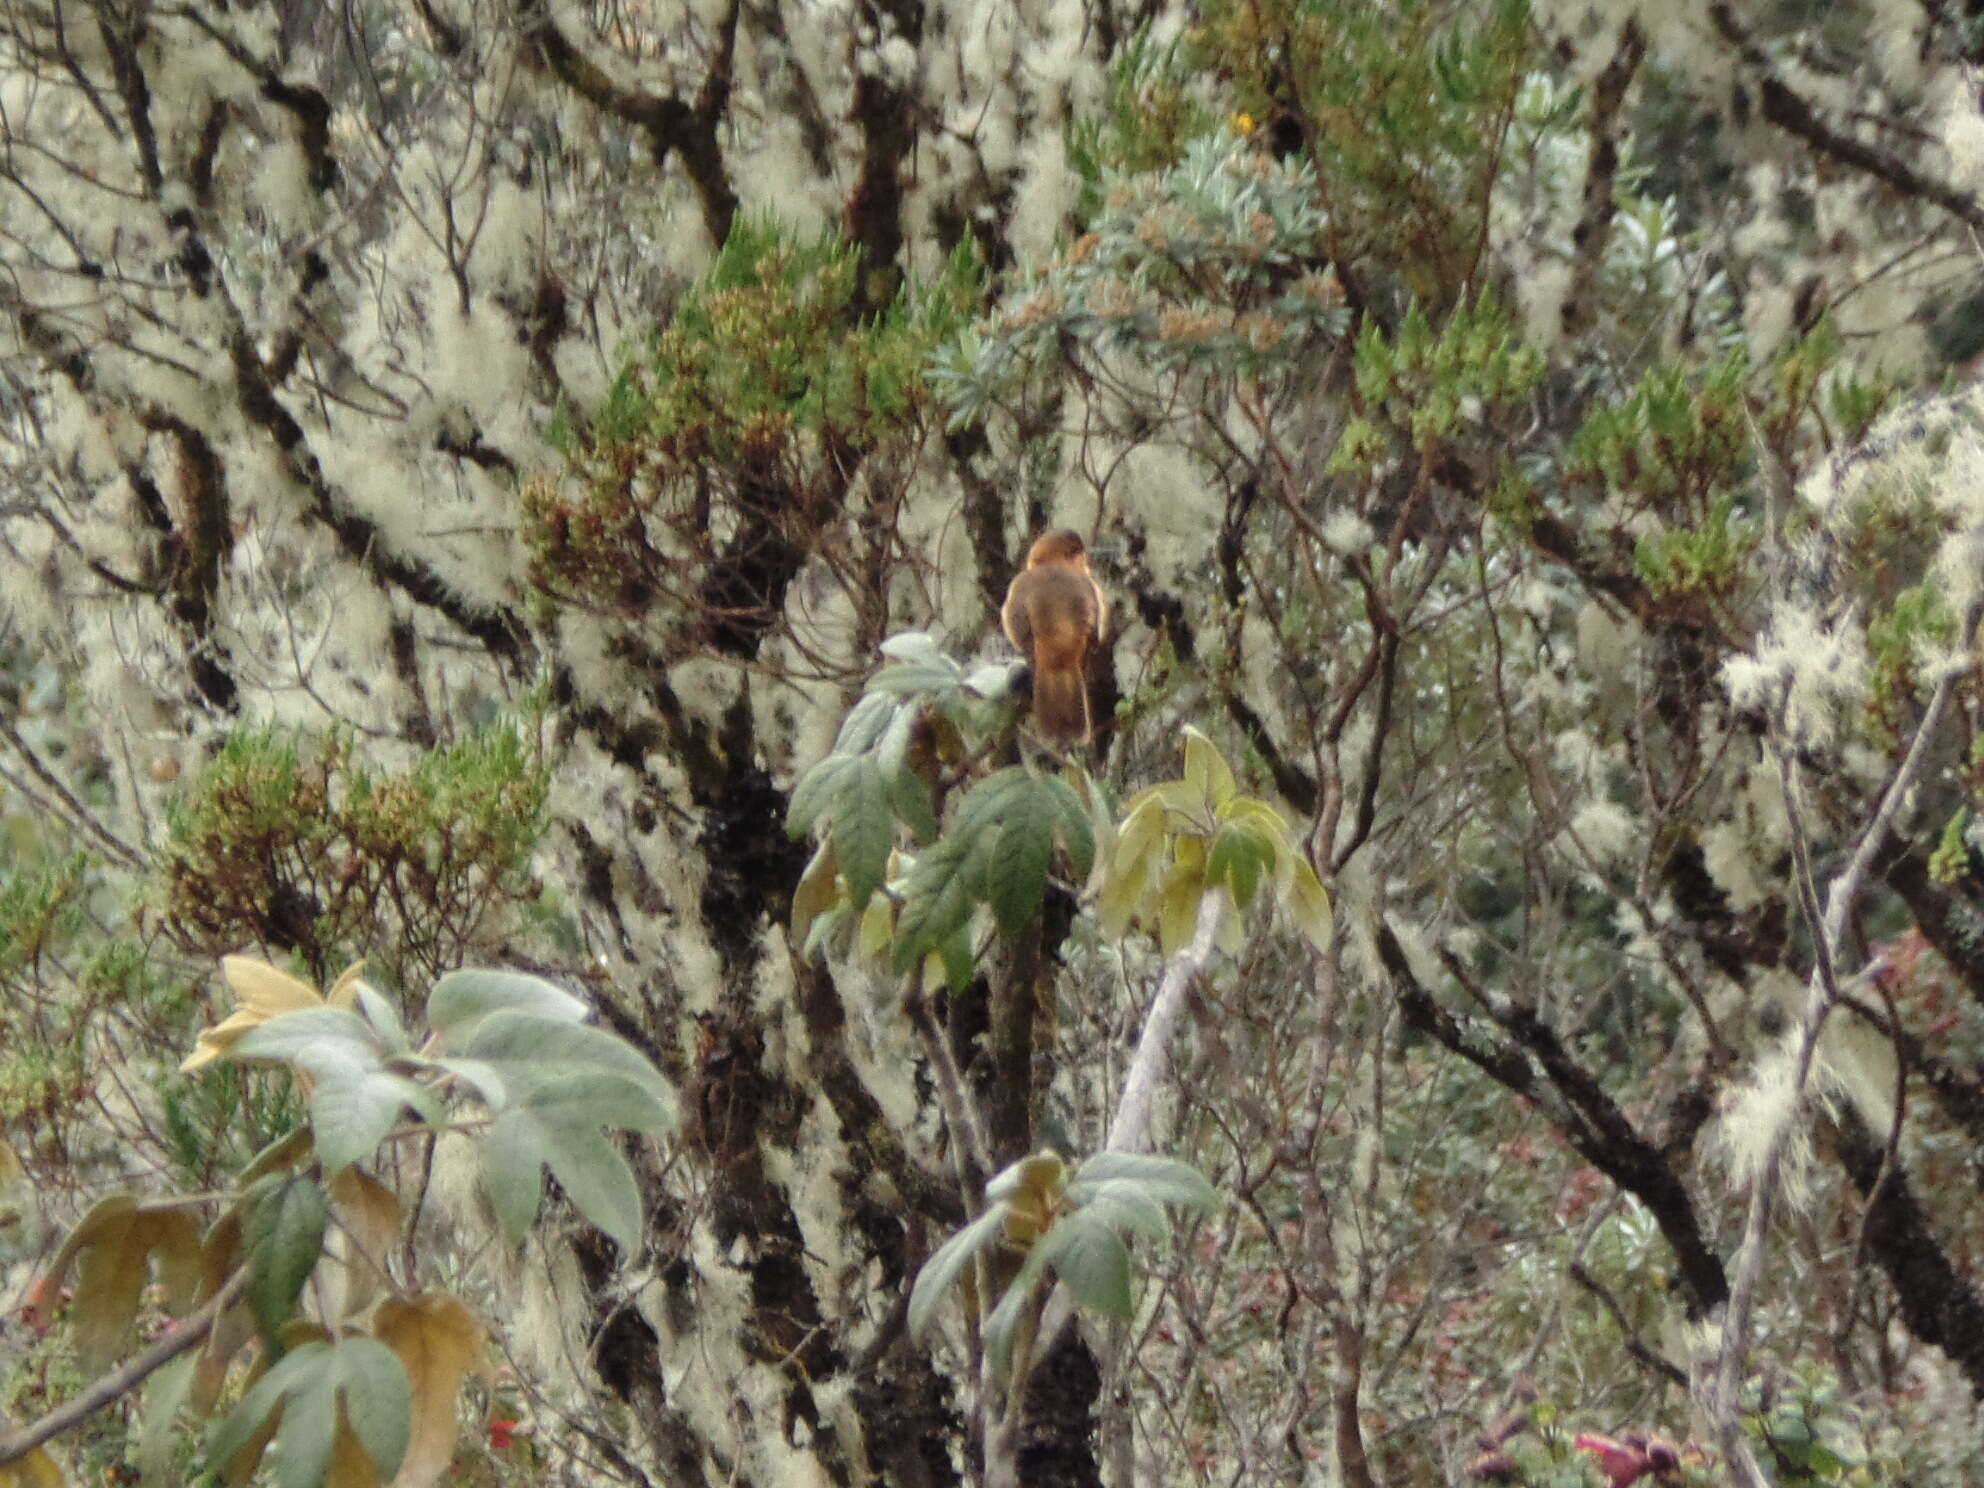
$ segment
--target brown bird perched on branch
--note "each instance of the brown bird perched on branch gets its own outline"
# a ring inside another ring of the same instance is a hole
[[[1051,741],[1064,744],[1085,744],[1092,734],[1086,673],[1088,659],[1107,623],[1107,601],[1091,573],[1084,544],[1074,531],[1059,528],[1040,535],[1031,546],[1025,568],[1011,583],[1001,611],[1002,627],[1008,639],[1028,657],[1032,671],[1033,708],[1039,730]]]

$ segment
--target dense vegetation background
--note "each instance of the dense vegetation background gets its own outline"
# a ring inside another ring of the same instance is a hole
[[[285,1071],[181,1061],[232,1006],[218,957],[261,956],[326,989],[352,960],[416,1028],[435,978],[469,964],[543,973],[660,1070],[631,1159],[645,1219],[616,1240],[594,1193],[549,1203],[517,1252],[495,1238],[472,1152],[397,1140],[364,1170],[404,1232],[348,1334],[444,1289],[503,1365],[467,1382],[455,1482],[626,1484],[1279,1483],[1630,1482],[1669,1441],[1691,1482],[1956,1483],[1975,1471],[1984,1385],[1984,673],[1984,449],[1971,361],[1983,348],[1984,21],[1967,2],[1164,0],[257,4],[4,0],[0,41],[0,1129],[11,1152],[4,1412],[26,1424],[138,1347],[33,1280],[93,1201],[130,1191],[211,1222],[245,1164],[306,1114]],[[1205,1174],[1221,1204],[1136,1247],[1133,1315],[1051,1333],[1005,1432],[975,1310],[954,1304],[914,1339],[904,1314],[918,1266],[978,1210],[989,1172],[1047,1146],[1078,1159],[1105,1145],[1130,1051],[1168,967],[1188,998],[1150,1142]],[[970,793],[1015,759],[995,611],[1030,535],[1053,522],[1090,537],[1115,616],[1096,742],[1041,847],[1031,900],[974,856]],[[1280,857],[1113,835],[1140,790],[1179,776],[1183,727],[1202,730],[1291,831]],[[52,1445],[74,1481],[113,1481],[140,1452],[189,1473],[200,1432],[134,1388]],[[1200,923],[1200,899],[1285,874],[1299,845],[1335,901],[1335,935],[1303,935],[1298,901]],[[163,1221],[119,1273],[149,1332],[181,1313]],[[805,811],[834,855],[787,832],[795,785],[828,759]],[[339,1439],[330,1481],[373,1481]]]

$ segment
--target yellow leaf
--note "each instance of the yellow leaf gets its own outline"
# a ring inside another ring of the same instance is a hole
[[[459,1299],[445,1292],[429,1292],[405,1301],[390,1299],[379,1306],[374,1325],[375,1335],[396,1353],[406,1370],[411,1390],[412,1432],[406,1453],[391,1488],[430,1488],[447,1470],[454,1454],[457,1431],[457,1401],[464,1376],[478,1365],[487,1342],[483,1325]]]
[[[37,1447],[22,1457],[0,1467],[0,1488],[66,1488],[67,1479],[57,1464],[45,1449]]]
[[[817,916],[837,903],[842,896],[837,879],[839,866],[830,833],[822,842],[805,869],[793,892],[791,916],[791,940],[794,945],[805,945],[809,928]]]
[[[357,1006],[357,986],[362,977],[365,962],[361,959],[345,969],[336,980],[325,998],[330,1005],[350,1010]]]
[[[192,1420],[203,1421],[215,1408],[237,1357],[258,1335],[252,1311],[245,1302],[239,1302],[222,1312],[195,1358],[193,1378],[188,1388],[186,1407]]]
[[[338,1242],[345,1286],[341,1314],[347,1317],[366,1308],[389,1283],[383,1266],[401,1236],[402,1214],[398,1198],[387,1186],[353,1166],[343,1170],[330,1181],[330,1200],[341,1234]]]
[[[885,957],[892,943],[894,934],[895,901],[885,894],[877,894],[872,897],[859,922],[857,938],[858,953],[865,958],[875,959]]]
[[[308,984],[260,959],[230,955],[222,960],[223,974],[238,1003],[237,1010],[219,1024],[201,1031],[194,1051],[180,1066],[182,1073],[190,1073],[220,1059],[248,1032],[280,1014],[324,1005],[324,999]],[[356,967],[340,978],[339,992],[355,996],[347,977],[355,981]]]
[[[1203,799],[1216,808],[1223,805],[1236,793],[1237,787],[1233,773],[1221,753],[1204,734],[1189,725],[1184,729],[1185,779]]]
[[[1177,955],[1191,940],[1205,886],[1201,872],[1181,860],[1175,867],[1161,894],[1159,909],[1160,949],[1166,958]]]
[[[189,1212],[173,1209],[142,1211],[137,1239],[151,1255],[163,1293],[166,1310],[177,1317],[192,1309],[199,1300],[203,1272],[202,1235],[198,1224]]]
[[[339,1422],[322,1488],[378,1488],[379,1481],[375,1464],[364,1448],[345,1415],[345,1405],[341,1402],[339,1408]]]
[[[24,1169],[12,1147],[5,1140],[0,1140],[0,1232],[21,1223],[29,1212],[33,1194]]]
[[[1113,866],[1103,885],[1096,907],[1100,926],[1105,936],[1113,940],[1123,937],[1145,894],[1153,853],[1140,853],[1127,865],[1120,862]]]
[[[1124,820],[1120,828],[1115,852],[1110,857],[1116,872],[1133,872],[1145,861],[1164,836],[1167,820],[1166,808],[1160,797],[1147,793]]]
[[[1329,897],[1311,864],[1305,859],[1298,862],[1289,888],[1282,899],[1299,930],[1317,950],[1327,949],[1332,934],[1333,918]]]
[[[89,1376],[101,1373],[112,1363],[131,1332],[148,1274],[148,1252],[143,1243],[139,1216],[134,1212],[106,1223],[79,1255],[71,1314],[72,1339],[78,1363]]]
[[[260,1013],[264,1019],[322,1005],[324,1000],[317,990],[304,981],[260,959],[240,956],[222,957],[223,974],[242,1009]]]

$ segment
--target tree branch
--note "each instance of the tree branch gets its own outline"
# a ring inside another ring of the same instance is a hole
[[[82,1422],[88,1416],[125,1395],[165,1364],[205,1340],[220,1316],[240,1295],[248,1281],[248,1269],[237,1269],[206,1303],[124,1364],[97,1379],[79,1395],[28,1425],[0,1435],[0,1466],[5,1466]]]

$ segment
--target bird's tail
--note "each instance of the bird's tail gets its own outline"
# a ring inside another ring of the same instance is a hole
[[[1080,667],[1037,667],[1033,680],[1033,707],[1038,728],[1050,739],[1065,744],[1085,744],[1090,736],[1089,705],[1085,678]]]

